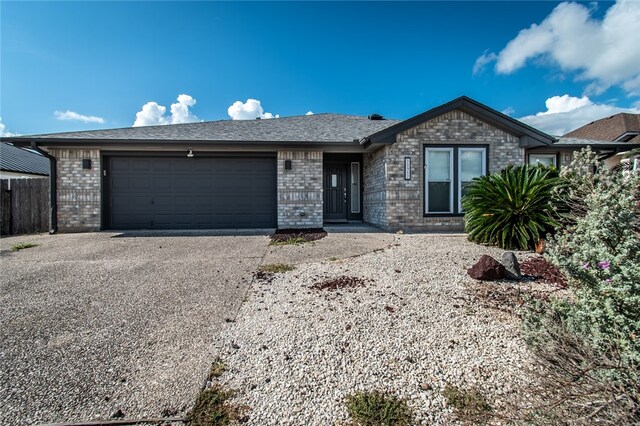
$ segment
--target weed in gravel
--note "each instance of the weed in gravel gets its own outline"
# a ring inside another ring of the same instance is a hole
[[[296,268],[293,266],[288,264],[278,263],[274,263],[272,264],[268,264],[262,265],[259,267],[259,271],[267,273],[282,273],[294,270]]]
[[[473,424],[481,424],[485,423],[489,420],[492,409],[483,394],[476,388],[472,388],[464,389],[448,383],[442,393],[446,401],[447,405],[453,408],[457,416],[461,421]]]
[[[219,378],[226,370],[226,366],[220,357],[216,357],[214,361],[212,363],[209,374],[207,378],[209,381],[214,379],[215,378]]]
[[[243,409],[228,403],[228,400],[233,397],[235,392],[232,390],[227,390],[223,388],[218,384],[214,384],[212,387],[208,387],[201,391],[192,410],[188,416],[188,424],[191,426],[214,426],[227,425],[239,419],[243,416]]]
[[[29,248],[35,247],[39,244],[21,242],[11,246],[11,251],[15,251],[14,252]]]
[[[372,391],[370,392],[357,392],[346,397],[345,403],[349,414],[352,420],[352,425],[357,426],[404,426],[412,424],[413,419],[413,415],[406,402],[394,396],[378,391]]]

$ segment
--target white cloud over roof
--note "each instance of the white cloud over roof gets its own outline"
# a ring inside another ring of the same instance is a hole
[[[593,121],[623,112],[632,113],[640,113],[640,109],[634,108],[623,108],[608,104],[600,103],[595,103],[585,96],[579,98],[570,96],[566,94],[562,96],[554,96],[547,99],[545,103],[547,109],[532,115],[521,117],[519,120],[550,135],[561,136],[567,133]]]
[[[139,112],[136,113],[136,118],[133,127],[156,125],[176,124],[185,123],[190,123],[200,121],[196,115],[191,112],[190,108],[196,104],[196,99],[189,95],[185,94],[180,94],[177,98],[177,102],[170,105],[170,115],[166,115],[167,108],[152,101],[146,103]]]
[[[69,121],[78,121],[86,123],[103,123],[105,122],[104,118],[96,116],[86,115],[80,114],[73,111],[68,110],[64,111],[55,111],[54,115],[58,120]]]
[[[247,120],[259,118],[264,119],[279,118],[279,115],[275,115],[269,112],[265,112],[263,107],[261,105],[261,101],[249,98],[245,103],[238,101],[234,102],[228,109],[228,115],[234,120]]]

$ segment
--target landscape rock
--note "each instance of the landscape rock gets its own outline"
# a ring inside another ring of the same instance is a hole
[[[502,264],[505,268],[505,278],[509,280],[518,281],[522,280],[522,274],[520,268],[519,263],[516,256],[514,252],[508,251],[503,253],[502,258]]]
[[[490,256],[488,255],[483,255],[478,261],[477,263],[467,270],[468,275],[475,279],[485,281],[495,281],[504,278],[505,274],[505,267],[499,262]]]

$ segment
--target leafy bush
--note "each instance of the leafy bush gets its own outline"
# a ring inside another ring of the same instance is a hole
[[[538,303],[531,306],[523,322],[523,336],[539,359],[541,369],[550,382],[550,387],[557,398],[551,403],[547,402],[547,413],[554,412],[559,418],[579,424],[607,423],[628,424],[640,421],[640,258],[640,174],[608,170],[599,164],[596,154],[587,149],[578,154],[571,165],[561,171],[560,179],[564,182],[553,191],[563,226],[548,243],[547,259],[559,267],[567,277],[572,296],[568,299],[556,299],[547,304]]]
[[[607,348],[614,342],[620,349],[623,358],[640,366],[640,278],[640,174],[611,171],[599,166],[595,155],[588,149],[577,155],[572,165],[564,170],[560,176],[567,182],[557,194],[563,202],[572,207],[572,218],[548,245],[548,257],[550,261],[560,267],[570,279],[575,297],[572,302],[557,302],[554,307],[563,317],[570,330],[598,347]]]
[[[465,212],[465,229],[471,241],[498,246],[505,249],[533,249],[540,238],[553,231],[557,224],[552,215],[552,191],[557,181],[557,171],[551,168],[527,165],[515,166],[511,165],[500,172],[474,179],[469,186],[466,194],[462,199],[462,206]]]
[[[377,391],[370,392],[358,392],[351,395],[347,396],[346,401],[347,410],[353,421],[353,424],[360,426],[406,426],[412,424],[413,415],[404,401],[390,395]]]

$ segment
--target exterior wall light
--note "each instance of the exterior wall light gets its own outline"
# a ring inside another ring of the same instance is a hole
[[[189,158],[193,158],[194,156],[193,151],[191,150],[189,150],[187,154],[188,159]]]
[[[285,160],[285,170],[292,170],[292,161],[290,160]]]
[[[82,169],[89,170],[91,169],[91,159],[83,159],[82,162]]]

